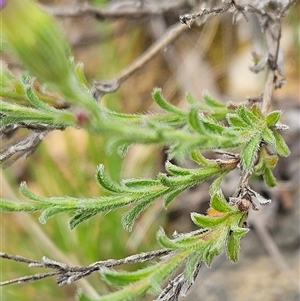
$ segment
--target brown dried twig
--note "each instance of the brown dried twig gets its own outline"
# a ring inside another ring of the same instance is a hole
[[[177,39],[187,28],[187,27],[180,23],[176,23],[167,30],[163,36],[154,43],[134,61],[117,75],[113,79],[101,81],[94,81],[92,89],[92,92],[96,100],[103,95],[103,94],[113,92],[117,90],[123,82],[124,82],[137,71],[139,70],[147,63],[156,56],[159,52]]]
[[[146,5],[132,5],[112,4],[105,8],[100,8],[102,7],[92,5],[86,2],[76,7],[66,7],[56,6],[52,7],[48,6],[43,6],[46,11],[57,17],[67,18],[71,18],[87,16],[91,15],[98,19],[109,19],[132,18],[139,18],[147,16],[156,15],[160,15],[172,10],[176,10],[188,6],[181,1],[171,1],[171,3],[157,3],[157,2],[153,5],[148,4]]]
[[[160,258],[164,256],[168,255],[173,251],[166,249],[161,249],[153,251],[141,253],[129,256],[125,258],[117,260],[111,259],[106,260],[102,261],[98,261],[86,266],[71,267],[64,263],[58,262],[45,257],[40,261],[23,257],[18,255],[13,255],[5,253],[0,253],[0,257],[6,259],[11,260],[16,262],[20,262],[27,263],[31,267],[48,268],[53,270],[48,272],[42,273],[37,273],[33,275],[26,276],[0,282],[0,286],[3,286],[15,283],[26,283],[39,280],[50,277],[54,276],[58,276],[57,283],[60,287],[71,283],[89,275],[94,272],[105,268],[109,268],[125,264],[141,263],[142,262],[150,261],[156,258]]]

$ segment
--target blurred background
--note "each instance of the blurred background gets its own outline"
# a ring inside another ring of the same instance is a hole
[[[292,151],[291,156],[280,160],[275,172],[278,179],[278,186],[268,190],[259,179],[253,179],[253,187],[272,200],[272,204],[251,215],[249,221],[252,231],[243,239],[240,259],[237,264],[231,264],[224,254],[214,261],[211,270],[203,267],[197,282],[186,300],[225,301],[264,301],[299,300],[299,294],[294,282],[299,283],[299,212],[300,134],[299,71],[299,1],[283,20],[282,45],[287,84],[274,93],[273,109],[284,110],[282,122],[290,126],[285,138]],[[165,98],[180,107],[187,106],[184,97],[187,91],[201,102],[203,90],[208,90],[216,99],[224,101],[243,102],[246,98],[261,95],[264,84],[264,72],[254,74],[248,69],[252,62],[252,54],[262,55],[264,47],[260,28],[257,19],[250,17],[248,22],[242,19],[235,25],[232,24],[232,16],[227,13],[221,16],[209,18],[204,24],[187,29],[170,45],[166,47],[153,59],[123,83],[116,92],[105,95],[101,101],[109,108],[126,113],[155,112],[159,110],[150,97],[153,87],[161,87]],[[1,214],[1,251],[40,260],[43,256],[72,265],[87,265],[95,261],[111,258],[121,258],[135,253],[159,248],[154,236],[160,225],[171,235],[173,231],[184,232],[194,229],[189,216],[192,211],[205,212],[208,207],[208,183],[184,192],[166,211],[159,200],[138,219],[132,232],[126,232],[121,225],[122,210],[103,215],[98,215],[70,231],[67,224],[68,218],[66,214],[50,219],[45,226],[38,222],[38,214]],[[95,179],[96,165],[103,163],[111,178],[118,181],[123,178],[142,177],[153,177],[164,168],[165,155],[164,150],[154,146],[133,145],[123,159],[115,151],[107,156],[104,139],[76,129],[50,132],[32,156],[25,160],[19,160],[9,167],[1,171],[1,196],[15,200],[22,198],[18,191],[19,183],[24,180],[35,193],[46,196],[59,196],[63,195],[91,197],[105,194]],[[139,17],[108,19],[97,19],[92,13],[74,17],[56,17],[72,46],[76,61],[83,62],[86,75],[90,81],[113,79],[147,49],[173,25],[178,22],[179,15],[187,12],[197,1],[180,1],[174,0],[116,1],[95,0],[88,2],[102,9],[114,10],[167,4],[174,7],[162,14]],[[13,285],[1,288],[0,295],[3,301],[19,300],[28,301],[76,300],[76,290],[80,287],[92,296],[107,293],[109,289],[102,281],[98,273],[65,287],[57,287],[54,278],[42,280],[31,284]],[[1,281],[41,271],[22,264],[1,260]],[[85,1],[75,0],[39,1],[46,9],[54,11],[72,11]],[[238,174],[232,174],[223,190],[229,195],[238,180]],[[208,7],[221,5],[221,1],[200,1]],[[10,57],[4,56],[8,65],[16,69],[16,62]],[[134,269],[138,266],[130,266],[122,268]]]

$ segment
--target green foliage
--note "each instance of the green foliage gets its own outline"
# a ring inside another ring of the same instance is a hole
[[[120,148],[135,143],[155,143],[169,147],[169,157],[185,158],[187,154],[198,164],[198,168],[184,168],[167,161],[166,166],[167,173],[161,173],[154,179],[144,178],[123,180],[119,182],[113,181],[106,173],[103,165],[99,165],[97,171],[97,179],[101,186],[108,191],[109,195],[92,198],[60,197],[47,197],[38,196],[28,189],[25,184],[21,184],[21,192],[31,202],[16,202],[1,200],[0,207],[2,211],[41,211],[40,220],[44,224],[49,218],[65,212],[73,212],[70,222],[71,228],[99,213],[104,213],[126,206],[132,206],[122,219],[122,225],[130,231],[137,217],[157,199],[163,197],[165,207],[182,192],[208,179],[216,178],[211,187],[211,208],[206,216],[194,212],[191,217],[194,223],[205,230],[199,234],[169,239],[162,230],[158,232],[157,240],[163,247],[175,251],[169,259],[136,272],[103,272],[103,279],[108,283],[125,287],[98,300],[133,300],[148,292],[157,292],[161,289],[158,284],[168,278],[171,273],[185,263],[184,274],[189,280],[196,264],[202,261],[209,266],[214,257],[226,249],[228,257],[235,262],[238,258],[240,238],[249,230],[241,228],[247,214],[239,210],[236,204],[230,205],[221,194],[219,187],[224,176],[238,166],[241,161],[244,170],[253,171],[257,174],[262,174],[267,185],[274,186],[276,181],[271,171],[277,163],[277,156],[266,149],[269,144],[281,154],[287,154],[288,151],[273,123],[278,119],[277,113],[265,118],[256,106],[251,108],[241,105],[233,112],[229,109],[225,117],[229,123],[228,127],[219,119],[207,116],[194,105],[187,111],[179,110],[164,100],[159,89],[154,89],[153,96],[156,102],[167,112],[155,115],[134,115],[118,114],[99,106],[99,112],[104,118],[95,118],[92,127],[86,126],[87,130],[107,135],[106,131],[113,134],[113,143]],[[56,109],[46,104],[39,99],[27,82],[24,86],[24,94],[31,107],[6,102],[3,111],[5,115],[2,122],[9,125],[9,119],[19,118],[35,124],[44,123],[53,126],[78,126],[71,111]],[[227,160],[215,160],[207,159],[201,154],[201,150],[236,148],[242,147],[241,153]],[[206,105],[212,112],[219,107],[206,92]],[[85,294],[81,294],[79,300],[90,300]],[[109,135],[107,139],[112,143]]]
[[[159,284],[169,276],[172,272],[180,267],[183,267],[182,277],[186,283],[193,282],[192,275],[198,263],[202,261],[209,266],[215,256],[221,253],[224,248],[226,248],[227,256],[234,262],[238,260],[239,246],[239,239],[246,234],[249,230],[241,227],[246,217],[246,213],[241,211],[234,205],[229,205],[220,191],[211,197],[211,208],[208,215],[203,215],[196,213],[192,213],[192,219],[197,226],[204,227],[198,234],[197,230],[189,235],[182,235],[177,238],[172,239],[168,238],[162,229],[158,230],[157,236],[158,242],[164,247],[172,251],[170,255],[161,261],[145,268],[132,272],[119,271],[106,269],[101,272],[103,279],[108,283],[112,285],[121,286],[122,288],[116,292],[96,299],[88,298],[85,294],[81,294],[79,300],[110,300],[114,301],[119,300],[134,300],[143,295],[146,291],[159,293],[161,290]],[[221,208],[222,212],[215,209]]]
[[[19,188],[28,201],[15,202],[5,199],[0,199],[0,212],[41,212],[39,219],[42,224],[50,218],[66,212],[72,214],[69,224],[71,229],[98,214],[130,206],[129,210],[123,215],[122,222],[124,228],[130,231],[139,215],[158,199],[162,199],[164,208],[168,206],[179,194],[204,181],[214,179],[210,187],[210,207],[205,215],[194,212],[190,217],[199,230],[169,238],[161,228],[157,233],[157,242],[170,253],[157,262],[133,272],[108,269],[100,269],[103,280],[109,284],[122,287],[117,291],[97,299],[90,298],[83,292],[79,293],[79,301],[98,300],[134,300],[148,293],[157,294],[165,294],[160,284],[181,268],[183,272],[170,283],[179,294],[192,284],[197,274],[197,270],[202,261],[209,267],[215,257],[225,250],[229,259],[234,262],[238,260],[240,240],[249,230],[245,227],[245,221],[255,196],[262,205],[267,202],[249,187],[249,179],[252,174],[261,175],[268,186],[276,186],[276,180],[272,172],[278,160],[277,154],[281,156],[289,156],[289,150],[279,131],[284,128],[279,122],[281,111],[271,112],[265,116],[257,105],[242,104],[233,109],[215,99],[207,92],[203,92],[203,102],[196,101],[189,93],[186,97],[189,107],[183,110],[168,102],[162,95],[161,89],[155,88],[152,94],[153,99],[163,112],[155,114],[125,114],[106,107],[93,99],[81,65],[75,65],[70,56],[70,49],[51,18],[45,13],[39,10],[33,2],[10,0],[1,13],[4,22],[3,35],[5,42],[30,72],[17,78],[5,67],[0,81],[1,95],[0,130],[12,127],[24,127],[30,130],[63,130],[69,127],[85,129],[89,133],[103,136],[107,145],[107,150],[124,156],[129,146],[137,143],[158,145],[167,149],[168,159],[165,165],[166,173],[159,173],[154,179],[148,178],[113,180],[106,172],[103,164],[98,165],[96,177],[100,185],[108,193],[95,197],[72,197],[68,196],[48,197],[37,195],[23,182]],[[221,182],[228,173],[238,168],[241,173],[241,183],[237,185],[235,195],[227,201],[220,189]],[[63,107],[53,104],[48,94],[37,89],[34,83],[34,77],[53,88],[63,100]],[[174,162],[184,162],[189,156],[197,165],[191,169],[170,162],[175,158]],[[223,158],[209,159],[204,156],[205,151],[225,154]],[[18,21],[25,25],[20,28]]]

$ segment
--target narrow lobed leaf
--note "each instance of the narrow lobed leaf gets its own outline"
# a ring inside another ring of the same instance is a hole
[[[207,249],[203,252],[203,262],[209,267],[210,267],[212,262],[213,258],[221,253],[222,248],[217,248],[213,246],[208,245]]]
[[[176,113],[174,114],[180,115],[184,117],[186,116],[186,112],[173,105],[163,98],[162,94],[162,90],[159,88],[155,88],[152,93],[152,97],[154,100],[160,107],[169,112]]]
[[[165,165],[165,167],[168,173],[170,173],[172,175],[177,175],[182,176],[187,175],[191,175],[191,170],[189,169],[183,168],[173,164],[169,161],[167,161]]]
[[[47,198],[39,196],[35,194],[30,190],[29,190],[27,185],[25,181],[20,183],[20,192],[26,197],[31,200],[38,202],[46,202],[47,204]]]
[[[97,172],[96,176],[98,181],[102,187],[109,191],[113,192],[118,193],[126,192],[126,189],[125,189],[115,182],[111,180],[105,172],[104,166],[105,165],[101,164],[99,166],[98,164]]]
[[[266,121],[268,126],[270,127],[276,125],[276,124],[279,120],[281,115],[282,115],[282,111],[277,110],[277,111],[270,112],[266,117]]]
[[[45,224],[46,224],[47,220],[52,217],[56,215],[60,214],[66,211],[64,207],[60,207],[59,205],[57,206],[49,207],[43,211],[39,218],[40,223]]]
[[[237,108],[236,113],[237,113],[239,117],[241,117],[244,122],[252,127],[256,128],[257,127],[259,126],[259,121],[260,121],[255,114],[244,105],[242,105]]]
[[[226,215],[221,217],[213,217],[206,215],[201,214],[194,212],[192,213],[191,214],[191,218],[192,220],[198,227],[203,228],[209,228],[214,227],[220,224],[226,220],[227,218],[227,216]]]
[[[245,129],[251,126],[240,117],[236,114],[227,114],[226,116],[227,122],[228,120],[229,125],[236,128]]]
[[[228,239],[226,245],[226,249],[227,255],[232,262],[236,262],[238,259],[240,247],[240,239],[244,236],[245,236],[249,229],[242,228],[238,228],[233,230]]]
[[[204,157],[200,151],[192,151],[190,154],[191,159],[195,162],[201,165],[216,165],[215,161],[213,159],[213,161],[208,159]]]
[[[214,209],[220,212],[230,212],[234,211],[234,208],[231,206],[229,204],[226,200],[224,196],[220,190],[219,188],[219,191],[213,195],[212,196],[210,202],[210,206]]]
[[[92,298],[85,294],[84,292],[80,291],[78,295],[78,300],[81,301],[129,301],[136,300],[140,297],[144,295],[151,287],[151,284],[146,279],[145,281],[141,281],[127,286],[122,289],[112,293],[96,298]]]
[[[271,167],[270,169],[267,165],[264,170],[264,172],[263,177],[266,184],[270,187],[275,187],[277,184],[277,182],[275,177],[272,172]]]
[[[200,252],[197,253],[192,255],[188,260],[185,265],[184,274],[185,278],[190,282],[193,283],[194,281],[193,277],[194,275],[195,268],[202,259],[202,253]]]
[[[122,217],[122,224],[125,229],[130,232],[132,229],[135,219],[139,216],[141,212],[148,208],[155,200],[158,197],[155,194],[146,198],[145,198],[141,201],[129,211]]]
[[[176,197],[185,190],[188,188],[186,186],[182,186],[174,190],[170,190],[170,192],[166,193],[164,196],[164,205],[166,208],[175,197]]]
[[[207,135],[207,131],[204,127],[202,123],[200,122],[199,117],[198,109],[194,107],[193,106],[189,112],[188,117],[188,119],[189,123],[194,131],[201,135],[205,136]]]
[[[143,178],[141,179],[130,179],[122,180],[122,185],[123,183],[126,187],[131,188],[138,191],[143,190],[150,190],[148,189],[154,186],[160,185],[160,181],[159,180],[151,179],[147,179]]]
[[[204,101],[209,107],[214,108],[221,108],[225,109],[226,108],[226,104],[222,102],[220,102],[215,99],[211,96],[207,90],[205,90],[202,94],[202,98],[203,96]]]
[[[29,101],[34,107],[38,108],[47,112],[57,113],[57,110],[53,107],[50,106],[41,100],[35,95],[31,86],[26,86],[25,88],[24,86],[26,96]]]
[[[214,180],[210,186],[209,191],[210,196],[212,196],[217,193],[219,192],[221,183],[224,177],[228,172],[227,171],[223,173],[218,177],[216,177],[218,178]]]
[[[189,92],[187,93],[186,94],[186,99],[189,103],[190,104],[194,107],[196,107],[200,105],[200,102],[194,98],[190,92]]]
[[[289,148],[284,140],[280,134],[275,130],[273,130],[273,132],[276,142],[276,149],[279,155],[285,157],[289,156],[290,155],[290,151]]]
[[[121,271],[119,271],[107,269],[101,271],[101,274],[103,278],[107,283],[111,285],[122,286],[128,285],[128,284],[139,281],[146,277],[147,277],[157,269],[157,265],[153,265],[133,272]]]
[[[266,142],[274,146],[275,146],[276,142],[276,140],[272,130],[268,128],[265,128],[263,131],[262,135],[262,139]]]
[[[261,140],[261,134],[260,132],[256,132],[256,133],[252,135],[248,141],[246,143],[241,153],[241,157],[244,167],[248,170],[251,168],[255,157],[256,153],[260,146]]]
[[[203,126],[206,132],[212,134],[223,134],[225,129],[223,126],[216,121],[211,118],[207,117],[202,114],[199,114],[198,117],[199,121]]]
[[[89,210],[85,209],[84,211],[80,211],[75,214],[69,221],[69,225],[71,230],[75,228],[76,226],[85,221],[96,215],[98,212],[95,210]]]
[[[177,250],[181,248],[182,247],[180,243],[175,243],[177,242],[173,240],[168,237],[165,233],[163,229],[164,228],[160,228],[157,232],[156,236],[157,240],[161,246],[168,249],[172,249]]]

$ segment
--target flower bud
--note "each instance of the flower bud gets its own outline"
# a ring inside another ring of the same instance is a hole
[[[40,9],[37,4],[32,1],[26,0],[12,0],[6,1],[2,0],[0,3],[2,26],[2,35],[9,46],[14,53],[28,70],[41,81],[52,84],[65,94],[72,97],[72,85],[76,86],[76,78],[72,64],[70,60],[70,49],[67,43],[57,27],[55,22],[52,17]]]

